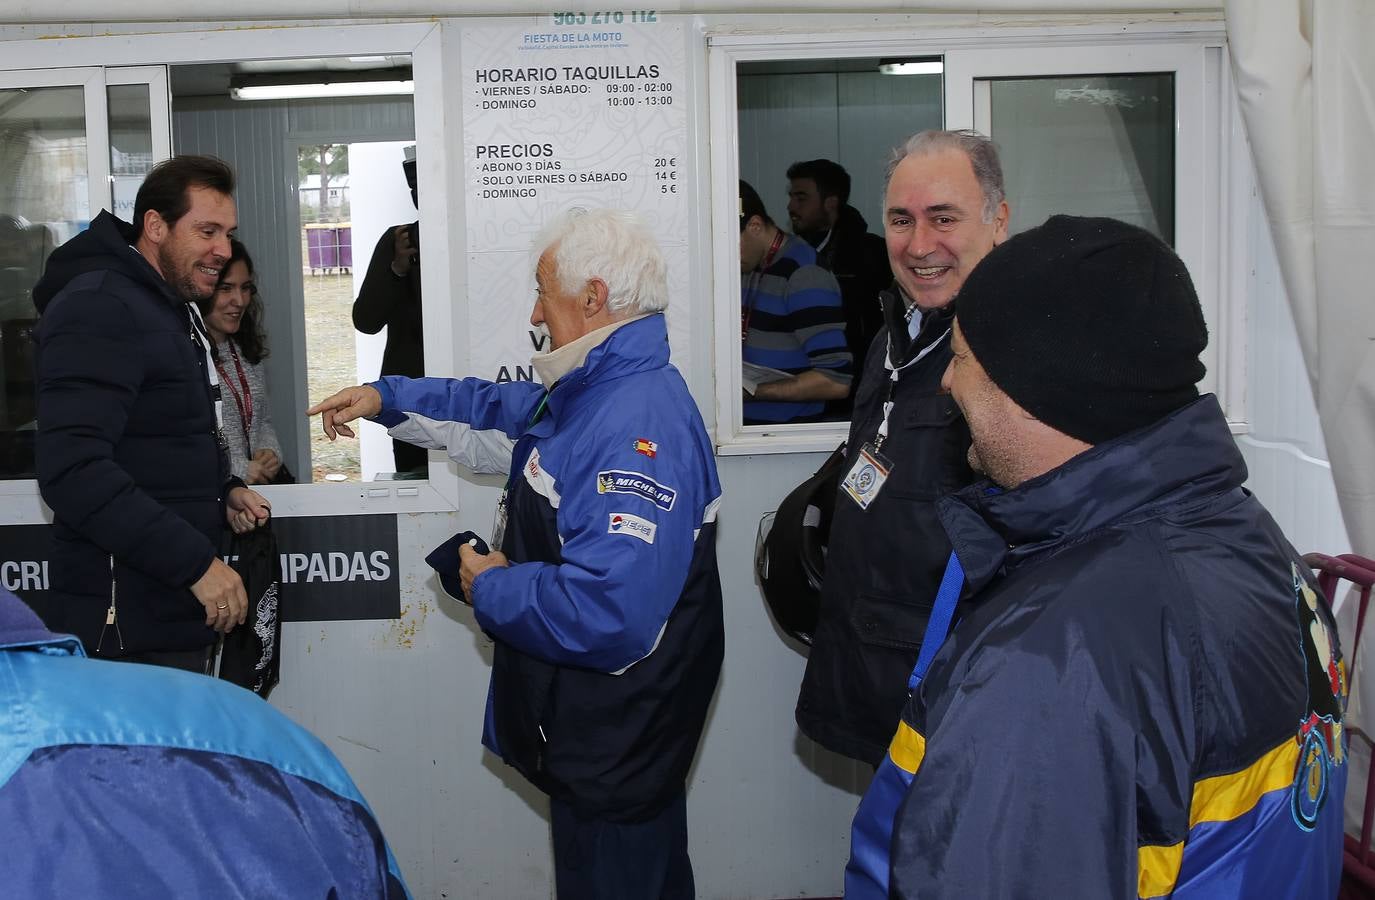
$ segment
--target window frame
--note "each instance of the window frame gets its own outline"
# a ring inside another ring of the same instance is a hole
[[[62,87],[83,87],[87,150],[88,203],[92,219],[99,210],[112,207],[114,203],[110,148],[108,90],[110,86],[144,84],[149,88],[151,139],[154,156],[160,160],[170,155],[170,104],[166,67],[158,65],[39,67],[12,66],[9,58],[0,68],[0,89]],[[36,479],[0,479],[0,496],[3,500],[5,515],[0,516],[0,524],[42,524],[50,520],[38,494]]]
[[[462,147],[445,122],[444,32],[440,21],[419,22],[148,33],[6,42],[0,79],[36,79],[35,84],[62,85],[65,73],[79,70],[52,66],[53,59],[80,59],[85,64],[79,71],[97,76],[103,111],[105,82],[102,72],[117,67],[156,67],[224,61],[243,61],[335,56],[410,55],[414,76],[415,135],[419,179],[435,188],[421,193],[419,214],[437,233],[450,235],[446,252],[433,254],[422,273],[427,371],[438,373],[461,371],[466,360],[457,357],[465,343],[447,297],[465,295],[463,272],[453,261],[462,258],[461,236],[465,233],[462,198],[450,199],[451,164],[449,146]],[[461,484],[456,467],[444,459],[430,459],[428,480],[416,481],[259,486],[279,515],[327,515],[430,512],[457,510]],[[0,481],[0,524],[33,524],[51,521],[34,479]],[[91,158],[102,163],[108,175],[108,133],[98,145],[88,125]],[[103,114],[96,122],[104,134]],[[163,127],[170,128],[170,113]]]
[[[97,211],[111,203],[107,87],[111,83],[131,83],[127,81],[111,82],[107,80],[106,71],[99,66],[88,66],[65,68],[48,68],[38,71],[10,71],[6,67],[0,67],[0,89],[82,87],[84,91],[87,152],[88,201],[92,219]]]
[[[711,214],[716,443],[718,455],[729,456],[829,450],[847,437],[847,422],[756,426],[742,426],[739,317],[740,287],[735,186],[739,177],[737,63],[750,61],[901,56],[940,56],[946,61],[942,84],[946,128],[973,128],[975,80],[1019,75],[1105,73],[1133,70],[1175,72],[1176,182],[1176,246],[1195,278],[1213,336],[1206,358],[1212,381],[1235,432],[1244,430],[1244,308],[1242,298],[1228,289],[1237,276],[1230,225],[1237,213],[1234,172],[1246,162],[1238,155],[1235,106],[1226,58],[1224,29],[1220,23],[1206,23],[882,30],[837,35],[708,33],[708,88],[711,189]],[[1200,167],[1185,165],[1194,158],[1205,161]],[[1068,57],[1073,64],[1056,65]]]

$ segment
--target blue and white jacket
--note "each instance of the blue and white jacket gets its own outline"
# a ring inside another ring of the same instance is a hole
[[[410,896],[373,814],[341,764],[321,742],[247,690],[203,676],[171,669],[87,659],[76,637],[50,633],[21,601],[0,586],[0,792],[0,880],[5,897],[165,897],[263,898],[280,897],[397,898]]]
[[[1348,769],[1343,721],[1348,682],[1330,612],[1303,562],[1260,503],[1243,487],[1247,470],[1215,398],[1207,395],[1147,428],[1098,445],[1052,471],[1005,492],[978,483],[941,500],[938,512],[956,553],[948,572],[963,569],[971,604],[908,700],[889,750],[854,817],[846,898],[1064,898],[1335,898],[1343,862],[1342,805]]]
[[[429,446],[445,446],[454,458],[489,472],[510,458],[507,504],[509,521],[501,547],[512,565],[487,570],[474,581],[471,598],[479,625],[497,642],[484,743],[540,788],[591,816],[630,821],[655,815],[681,792],[719,675],[724,646],[721,591],[715,553],[715,522],[721,494],[710,440],[681,374],[671,364],[664,316],[656,313],[618,327],[548,391],[535,383],[388,377],[374,384],[384,397],[380,421],[399,437]]]

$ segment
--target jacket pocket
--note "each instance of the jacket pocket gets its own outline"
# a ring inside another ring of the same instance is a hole
[[[553,714],[556,669],[553,665],[524,655],[498,642],[493,665],[494,710],[497,729],[497,741],[506,760],[538,785],[543,784],[547,739],[544,727]]]
[[[969,436],[961,413],[950,394],[931,394],[911,399],[905,413],[893,424],[889,447],[896,464],[887,487],[895,497],[933,503],[937,498],[970,482],[974,477],[967,464]]]
[[[905,421],[908,427],[935,427],[948,425],[961,415],[952,395],[945,393],[936,393],[914,399]]]
[[[851,625],[861,643],[871,646],[884,647],[915,652],[920,648],[927,623],[933,608],[932,600],[920,600],[860,592],[851,608],[850,617]]]

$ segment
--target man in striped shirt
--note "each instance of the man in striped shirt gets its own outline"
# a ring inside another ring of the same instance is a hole
[[[742,283],[742,357],[746,367],[746,394],[743,411],[745,425],[816,421],[822,418],[826,401],[846,398],[851,387],[853,362],[844,333],[845,322],[839,286],[832,274],[816,265],[816,252],[803,240],[781,231],[769,216],[757,192],[745,181],[740,182],[740,240]]]

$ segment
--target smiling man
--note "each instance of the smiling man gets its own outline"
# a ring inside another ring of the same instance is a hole
[[[218,558],[218,543],[226,522],[237,532],[250,530],[269,516],[266,500],[230,475],[220,431],[219,390],[205,329],[194,302],[212,296],[237,223],[232,170],[218,158],[186,156],[169,159],[152,168],[138,192],[132,226],[103,210],[84,232],[54,251],[33,296],[42,317],[37,330],[38,420],[36,459],[41,495],[55,515],[50,626],[79,636],[90,655],[204,671],[217,632],[227,632],[244,621],[248,601],[238,575]]]
[[[950,330],[960,286],[979,261],[1006,236],[1008,213],[997,149],[985,136],[969,131],[925,131],[912,136],[895,150],[888,168],[884,209],[885,239],[895,283],[882,295],[886,326],[875,338],[857,388],[843,472],[847,474],[837,493],[818,620],[796,712],[801,731],[831,750],[876,766],[882,759],[906,697],[906,678],[914,663],[950,547],[936,517],[935,498],[974,479],[965,458],[970,435],[956,404],[939,386],[950,356]]]

